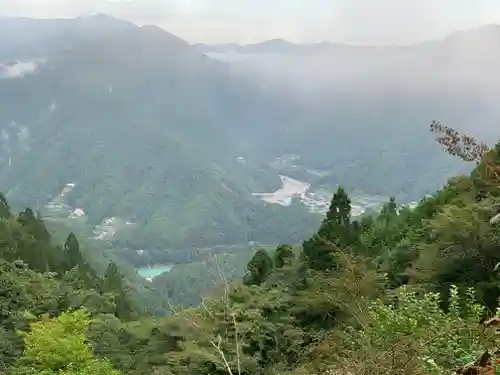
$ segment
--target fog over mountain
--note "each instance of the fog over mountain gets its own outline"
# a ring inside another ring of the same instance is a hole
[[[488,141],[498,139],[500,111],[496,103],[500,77],[497,67],[500,60],[500,27],[493,25],[454,34],[444,39],[405,47],[363,47],[326,43],[299,46],[279,39],[253,45],[192,45],[156,26],[140,26],[104,15],[62,20],[0,19],[0,188],[14,204],[34,206],[48,216],[79,217],[101,237],[127,250],[136,263],[142,263],[136,250],[155,249],[155,262],[183,262],[191,256],[185,249],[252,243],[300,242],[317,227],[332,191],[341,183],[351,194],[360,211],[396,196],[400,202],[408,203],[444,184],[447,178],[469,168],[441,152],[428,132],[429,121],[436,118]]]
[[[250,45],[195,45],[205,55],[230,63],[234,74],[244,77],[270,92],[292,98],[310,121],[300,139],[301,145],[308,144],[307,150],[329,150],[330,154],[335,153],[326,143],[348,144],[356,150],[357,157],[346,156],[353,152],[340,152],[329,163],[344,157],[344,163],[356,166],[350,178],[338,178],[346,183],[355,175],[361,180],[359,164],[372,171],[390,165],[395,174],[402,173],[410,166],[420,168],[425,165],[426,173],[433,173],[429,163],[421,163],[424,154],[428,161],[449,163],[426,148],[425,124],[436,118],[459,129],[465,130],[485,140],[496,139],[500,131],[498,109],[494,103],[498,94],[500,75],[497,68],[500,57],[500,25],[489,25],[476,29],[457,32],[443,39],[401,47],[372,47],[330,43],[296,44],[278,39]],[[316,133],[317,138],[307,138],[318,125],[322,133]],[[445,175],[454,168],[451,161],[444,169]],[[371,184],[367,181],[361,185],[374,187],[373,178]],[[321,159],[326,160],[329,156],[322,154]],[[404,160],[395,155],[406,155]],[[426,181],[436,181],[437,176]],[[392,144],[396,139],[399,146]],[[303,155],[308,153],[302,148]]]
[[[288,81],[291,88],[296,87],[298,92],[304,89],[325,92],[350,90],[382,92],[389,90],[401,90],[417,92],[433,89],[439,90],[454,89],[469,85],[477,91],[487,91],[497,87],[499,77],[495,69],[499,60],[500,25],[489,25],[478,29],[457,32],[444,39],[401,47],[377,47],[355,46],[325,42],[313,44],[293,44],[281,39],[271,40],[256,44],[242,46],[237,44],[221,45],[211,45],[197,44],[197,48],[212,57],[235,63],[235,68],[260,72],[268,79]]]
[[[0,0],[0,375],[348,375],[500,374],[497,327],[500,316],[500,124],[500,25],[500,0],[461,2],[454,0],[141,0]]]

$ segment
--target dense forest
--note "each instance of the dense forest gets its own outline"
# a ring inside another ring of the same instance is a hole
[[[218,267],[218,292],[206,298],[196,308],[184,308],[168,300],[169,313],[161,317],[152,317],[137,300],[117,265],[111,261],[104,273],[99,273],[86,261],[75,235],[70,234],[63,245],[55,245],[42,219],[29,208],[15,215],[4,197],[0,197],[0,372],[16,375],[165,374],[221,375],[272,374],[393,374],[500,373],[496,363],[497,341],[493,326],[500,321],[495,315],[500,295],[497,272],[500,259],[500,229],[498,225],[500,208],[500,142],[493,149],[435,121],[431,127],[448,153],[477,164],[472,173],[451,178],[442,189],[411,207],[398,205],[392,197],[377,215],[352,220],[350,199],[346,191],[340,187],[332,198],[330,209],[316,233],[297,250],[289,245],[257,250],[247,265],[247,272],[241,280],[229,282],[224,267]]]
[[[446,179],[468,170],[466,165],[437,151],[422,125],[430,112],[462,131],[477,131],[480,138],[498,140],[500,113],[495,99],[500,82],[496,61],[500,61],[500,27],[487,27],[453,34],[443,40],[402,47],[380,48],[323,42],[319,46],[284,45],[298,52],[284,53],[279,45],[265,43],[266,50],[235,62],[221,61],[158,26],[142,26],[101,14],[65,19],[39,19],[0,17],[0,187],[15,212],[28,207],[44,216],[85,224],[93,237],[103,236],[118,250],[121,259],[138,267],[158,263],[191,263],[205,258],[193,259],[193,249],[257,244],[299,243],[311,236],[322,222],[324,195],[331,196],[339,183],[347,190],[354,206],[359,196],[386,199],[393,195],[399,203],[410,203],[437,189]],[[308,201],[321,204],[321,215],[296,199],[289,207],[270,203],[257,194],[277,192],[283,187],[279,174],[310,184]],[[289,154],[297,157],[284,164]]]

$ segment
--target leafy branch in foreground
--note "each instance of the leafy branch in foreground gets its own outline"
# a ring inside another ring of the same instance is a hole
[[[470,162],[474,161],[478,162],[485,156],[486,152],[490,149],[486,143],[477,141],[475,138],[466,134],[461,134],[453,128],[444,125],[439,121],[433,120],[430,126],[431,131],[438,134],[437,138],[437,142],[443,146],[446,152],[454,156],[458,156],[465,161]]]
[[[437,134],[436,141],[444,147],[444,151],[451,155],[456,156],[467,162],[476,162],[477,166],[475,173],[479,175],[478,180],[484,189],[500,193],[500,142],[492,149],[486,143],[466,134],[461,134],[453,128],[443,125],[439,120],[433,120],[430,126],[430,131]],[[496,217],[494,221],[498,220],[500,217]]]

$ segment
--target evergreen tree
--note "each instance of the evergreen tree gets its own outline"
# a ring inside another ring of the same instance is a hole
[[[397,215],[397,205],[394,196],[391,196],[388,204],[387,205],[387,211],[389,215],[393,216]]]
[[[318,270],[326,270],[336,268],[334,254],[339,248],[345,250],[350,248],[353,249],[358,246],[359,238],[359,229],[356,224],[354,229],[351,220],[351,201],[344,189],[340,186],[332,199],[329,210],[318,232],[310,240],[303,242],[303,257],[307,262],[310,268]]]
[[[339,187],[336,193],[335,193],[331,202],[329,210],[326,216],[326,220],[327,222],[345,226],[349,226],[350,221],[351,209],[351,203],[350,199],[345,191],[342,187]]]
[[[388,224],[393,218],[397,217],[397,205],[395,201],[395,197],[391,197],[388,203],[387,203],[383,206],[379,216],[379,218],[383,220]]]
[[[11,216],[10,207],[5,197],[1,192],[0,194],[0,219],[3,218],[8,218]]]
[[[47,245],[49,245],[51,241],[51,237],[41,216],[38,212],[35,216],[35,213],[30,208],[26,208],[25,211],[19,213],[17,220],[20,224],[24,226],[31,235],[40,243]]]
[[[78,241],[74,233],[70,233],[67,238],[64,245],[63,252],[64,250],[65,266],[65,271],[69,270],[78,265],[83,264],[83,259],[80,250]]]
[[[267,278],[272,270],[273,266],[273,262],[266,250],[260,248],[255,254],[247,266],[247,273],[243,280],[244,284],[249,286],[252,285],[259,285],[263,283]]]
[[[79,274],[80,278],[83,282],[84,286],[87,288],[95,289],[99,287],[100,279],[95,271],[88,263],[84,262],[80,267],[79,270]]]
[[[115,293],[119,294],[123,293],[124,289],[123,282],[123,277],[119,270],[117,266],[113,261],[108,266],[104,278],[102,288],[103,293]]]
[[[123,280],[123,277],[117,266],[113,261],[108,266],[103,280],[101,289],[103,293],[109,293],[114,295],[115,305],[116,305],[115,314],[118,318],[129,319],[135,314],[132,304],[127,295]]]
[[[494,147],[495,157],[495,164],[500,165],[500,141],[496,143]]]
[[[329,210],[318,232],[319,236],[324,238],[327,242],[331,242],[342,248],[348,247],[352,245],[353,235],[351,221],[351,201],[347,194],[342,187],[339,187],[332,199]]]
[[[293,263],[295,257],[291,246],[289,245],[279,245],[276,250],[274,256],[274,267],[277,268],[281,268],[286,265],[289,265]]]
[[[339,248],[333,243],[329,241],[324,237],[319,234],[314,234],[310,239],[304,242],[301,254],[301,259],[303,259],[311,269],[324,271],[334,269],[336,266],[335,257],[335,253]]]

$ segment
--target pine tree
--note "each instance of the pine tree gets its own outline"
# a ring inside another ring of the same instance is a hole
[[[123,277],[119,270],[117,266],[113,261],[108,266],[104,278],[102,288],[103,293],[112,293],[121,294],[124,292]]]
[[[123,277],[117,266],[114,262],[111,262],[107,269],[102,283],[101,290],[104,293],[108,293],[114,295],[114,299],[116,307],[115,310],[115,315],[121,319],[129,319],[133,317],[135,313],[134,307],[127,295]]]
[[[395,201],[395,197],[391,197],[388,203],[385,204],[382,208],[380,215],[380,217],[386,221],[387,223],[397,216],[397,205]]]
[[[496,143],[494,148],[496,155],[496,163],[499,164],[500,164],[500,141]]]
[[[70,233],[67,238],[65,242],[63,250],[64,254],[65,271],[69,270],[78,265],[83,264],[83,260],[78,241],[74,233]]]
[[[3,219],[8,218],[11,216],[10,207],[5,197],[1,192],[0,194],[0,219],[5,218]]]
[[[351,203],[350,199],[345,191],[342,187],[339,187],[336,193],[335,193],[331,202],[329,210],[326,217],[326,221],[330,223],[334,223],[339,225],[348,226],[350,222],[351,208]]]
[[[322,270],[329,270],[336,268],[335,254],[339,249],[344,250],[356,248],[359,237],[359,230],[353,227],[351,220],[351,202],[349,197],[343,188],[339,187],[332,199],[329,210],[318,232],[310,239],[303,243],[302,259],[305,259],[311,269]]]
[[[394,196],[391,196],[389,202],[387,206],[388,213],[392,216],[398,215],[397,214],[397,205]]]
[[[266,250],[260,248],[254,255],[252,259],[247,266],[247,273],[243,280],[244,284],[248,286],[253,285],[259,285],[263,283],[267,278],[272,270],[273,266],[273,262]]]
[[[274,267],[277,268],[281,268],[285,266],[285,265],[289,265],[293,263],[295,257],[291,246],[289,245],[279,245],[276,250],[274,256]]]
[[[333,243],[329,241],[319,234],[314,234],[311,238],[303,243],[303,247],[301,257],[307,264],[310,269],[325,271],[333,269],[336,267],[335,257],[335,253],[339,248]]]
[[[331,202],[330,208],[317,234],[326,241],[332,243],[341,248],[346,248],[353,245],[353,237],[355,234],[352,227],[351,218],[351,201],[347,194],[342,187],[339,187],[337,191],[334,195]]]
[[[26,208],[24,212],[20,212],[17,219],[37,241],[48,245],[51,241],[51,237],[40,214],[39,213],[35,214],[30,208]]]
[[[98,289],[101,281],[94,269],[88,263],[84,262],[78,266],[78,276],[79,280],[81,280],[83,288],[88,289]]]

